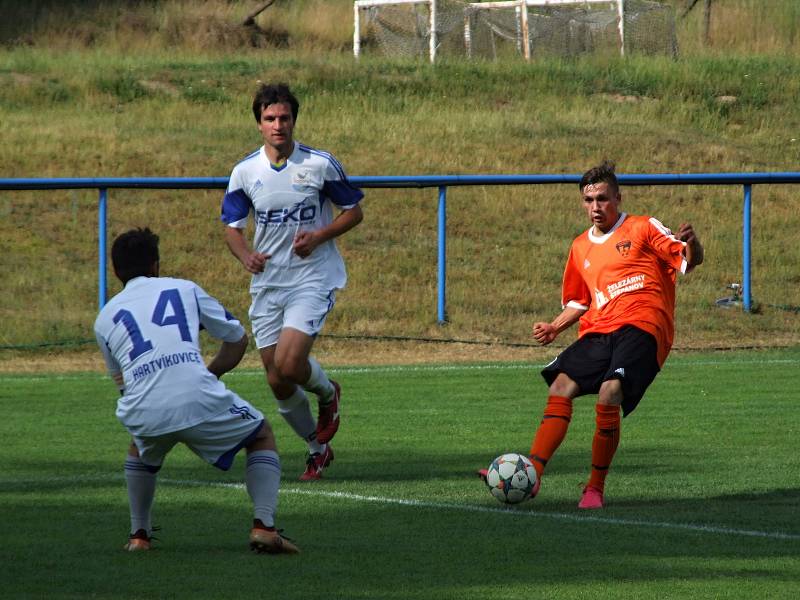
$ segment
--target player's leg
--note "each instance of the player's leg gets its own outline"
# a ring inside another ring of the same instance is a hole
[[[321,443],[327,443],[335,435],[339,425],[338,404],[339,406],[340,389],[337,383],[329,379],[320,365],[310,354],[314,338],[306,333],[291,327],[285,327],[282,331],[276,348],[274,362],[282,380],[294,382],[304,390],[315,394],[318,399],[319,412],[316,426],[317,440]]]
[[[548,384],[548,397],[542,419],[532,442],[530,456],[538,475],[541,476],[547,464],[565,438],[572,416],[573,399],[579,396],[597,392],[602,382],[602,377],[606,372],[610,355],[610,345],[604,336],[588,336],[579,339],[567,348],[553,361],[542,370],[542,376]]]
[[[592,444],[591,469],[589,480],[583,491],[579,509],[595,509],[603,507],[603,500],[605,481],[619,443],[621,418],[620,409],[623,399],[622,385],[619,379],[612,379],[604,382],[601,386],[598,396],[598,401],[595,407],[596,417],[596,426]]]
[[[278,411],[296,434],[308,444],[310,451],[321,451],[321,446],[316,439],[316,420],[311,410],[308,398],[303,389],[290,379],[284,377],[276,362],[276,355],[278,344],[260,349],[261,359],[267,374],[267,379],[278,405]],[[289,336],[282,334],[282,338],[286,341]],[[292,331],[287,329],[286,333]]]
[[[283,325],[276,355],[276,362],[283,377],[291,379],[305,390],[316,395],[318,401],[317,438],[320,443],[327,443],[333,438],[339,427],[339,406],[341,390],[337,382],[330,380],[321,366],[311,355],[311,349],[314,341],[324,325],[327,316],[335,305],[335,290],[301,289],[289,293],[285,307]]]
[[[266,370],[269,383],[277,402],[279,413],[301,439],[307,443],[309,454],[305,470],[300,477],[302,481],[321,479],[322,471],[333,461],[333,451],[329,444],[320,443],[317,439],[317,422],[312,412],[308,398],[303,389],[293,381],[284,377],[282,370],[276,365],[276,354],[279,347],[285,352],[291,352],[290,348],[294,348],[294,353],[301,353],[305,347],[310,352],[309,337],[296,330],[286,328],[281,334],[277,345],[261,349],[261,358]]]
[[[532,440],[529,456],[537,474],[537,483],[532,497],[536,495],[540,488],[542,475],[547,464],[565,438],[572,416],[573,399],[580,393],[580,387],[565,373],[561,372],[556,375],[549,387],[547,400],[542,418]],[[481,478],[485,480],[488,470],[483,468],[477,472]]]
[[[172,444],[162,444],[157,440],[151,438],[147,440],[140,439],[131,441],[125,461],[124,468],[130,513],[130,536],[123,549],[130,551],[150,550],[153,529],[151,515],[157,480],[157,474],[164,456]],[[137,443],[144,448],[149,465],[143,461]]]
[[[276,354],[281,335],[283,331],[285,311],[288,301],[288,294],[280,290],[260,290],[254,294],[249,314],[252,323],[253,333],[267,377],[268,384],[278,405],[278,411],[296,434],[308,444],[310,453],[320,453],[323,449],[316,439],[316,422],[311,412],[308,400],[302,388],[294,381],[285,377],[276,364]],[[311,351],[309,347],[305,354]]]
[[[246,487],[254,506],[254,520],[250,535],[251,548],[256,552],[277,553],[296,553],[300,550],[293,542],[282,536],[275,526],[275,514],[277,506],[281,472],[280,460],[278,455],[273,432],[265,420],[257,435],[247,447]]]
[[[244,447],[247,452],[245,478],[246,488],[253,504],[254,517],[250,537],[251,547],[258,552],[295,553],[299,550],[275,529],[275,518],[281,474],[281,466],[272,429],[261,412],[237,395],[230,393],[231,404],[229,409],[202,423],[181,431],[176,434],[193,452],[212,465],[224,471],[229,470],[237,453]]]
[[[561,372],[556,377],[551,384],[548,391],[548,396],[542,419],[533,439],[530,450],[530,458],[540,479],[548,462],[561,444],[566,436],[572,417],[573,400],[578,394],[580,390],[577,384],[565,373]]]
[[[596,407],[596,426],[592,447],[592,464],[590,477],[579,505],[580,508],[603,508],[606,478],[619,445],[621,429],[621,411],[624,416],[634,410],[659,371],[656,340],[651,334],[632,326],[626,326],[608,336],[613,348],[608,367],[599,391]]]

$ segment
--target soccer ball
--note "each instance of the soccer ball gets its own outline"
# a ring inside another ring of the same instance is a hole
[[[537,473],[530,460],[525,456],[514,453],[507,453],[496,458],[489,466],[485,482],[491,493],[500,503],[513,504],[521,502],[531,497],[537,482]]]

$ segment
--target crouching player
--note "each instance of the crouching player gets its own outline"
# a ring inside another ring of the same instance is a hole
[[[271,553],[297,553],[300,549],[276,529],[274,521],[281,471],[273,433],[268,423],[259,411],[226,387],[218,378],[238,365],[246,350],[248,338],[242,326],[220,303],[191,281],[159,276],[158,236],[146,228],[131,230],[118,236],[112,246],[113,269],[125,287],[100,312],[94,324],[95,334],[109,372],[122,393],[117,404],[116,415],[133,437],[124,467],[130,506],[131,532],[124,549],[131,551],[150,550],[152,537],[151,512],[156,486],[156,475],[169,451],[178,443],[183,443],[204,460],[222,470],[229,469],[237,452],[244,447],[247,453],[246,488],[254,506],[254,519],[249,540],[253,551]],[[199,333],[201,327],[223,342],[217,354],[206,367],[200,354]]]

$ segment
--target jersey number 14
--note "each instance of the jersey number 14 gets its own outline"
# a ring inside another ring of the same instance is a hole
[[[168,289],[162,291],[158,298],[150,322],[160,327],[177,326],[182,341],[191,342],[192,338],[190,333],[182,300],[177,289]],[[130,338],[133,346],[129,354],[130,361],[134,361],[137,357],[153,348],[151,341],[145,339],[137,322],[131,312],[125,309],[120,309],[113,317],[114,324],[122,322]],[[167,306],[172,306],[172,315],[167,315]]]

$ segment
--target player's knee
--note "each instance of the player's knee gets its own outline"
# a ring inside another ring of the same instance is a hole
[[[283,381],[298,384],[304,383],[308,376],[308,362],[307,358],[287,357],[279,361],[276,361],[276,368],[278,377]]]
[[[283,379],[277,367],[273,366],[267,371],[267,380],[270,387],[274,390],[282,385],[286,383]]]
[[[128,455],[132,457],[140,457],[139,452],[137,447],[134,442],[131,442],[128,449]]]
[[[612,379],[606,381],[602,384],[598,394],[598,403],[601,404],[618,406],[622,404],[624,397],[622,387],[622,382],[618,379]]]
[[[569,398],[573,398],[578,395],[579,387],[571,378],[564,373],[560,373],[551,384],[549,388],[549,395]]]
[[[246,446],[247,453],[248,452],[263,450],[277,450],[274,434],[269,424],[265,421],[255,438],[251,443]]]

